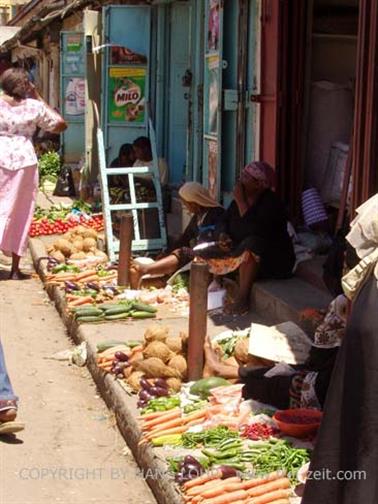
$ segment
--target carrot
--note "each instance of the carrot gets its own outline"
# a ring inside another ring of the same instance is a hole
[[[266,476],[249,480],[245,481],[244,484],[243,488],[246,490],[255,487],[259,485],[265,484],[271,481],[276,480],[282,477],[283,475],[282,471],[278,471],[271,473]]]
[[[77,274],[76,276],[76,280],[78,281],[88,277],[89,276],[96,275],[97,277],[97,273],[95,269],[91,270],[87,270]]]
[[[284,489],[290,488],[290,482],[288,478],[281,478],[276,480],[275,480],[265,484],[262,484],[254,488],[248,490],[248,495],[251,497],[255,497],[260,496],[275,490]]]
[[[165,414],[144,423],[142,427],[143,427],[143,430],[149,430],[154,427],[159,425],[169,420],[175,419],[181,416],[181,412],[179,408],[172,410],[167,411],[169,412],[164,412]]]
[[[186,494],[191,497],[195,497],[200,494],[204,491],[216,486],[225,482],[219,478],[216,479],[212,480],[211,480],[201,485],[199,485],[189,489]],[[240,479],[236,477],[235,477],[238,481]],[[229,479],[233,479],[235,478],[231,478]]]
[[[79,306],[83,304],[92,303],[94,302],[94,299],[90,296],[84,296],[86,297],[81,297],[70,303],[69,302],[69,307],[72,307]]]
[[[286,498],[282,499],[280,499],[269,502],[268,504],[290,504],[290,500]]]
[[[239,490],[243,490],[243,487],[241,482],[239,482],[231,483],[227,480],[222,483],[224,484],[217,485],[213,488],[204,491],[199,495],[204,499],[209,499],[222,495],[226,492],[235,492]]]
[[[187,423],[197,419],[202,418],[206,415],[206,411],[202,410],[201,410],[190,414],[184,417],[184,422]]]
[[[148,421],[156,419],[161,417],[168,413],[167,411],[156,411],[158,412],[153,412],[145,414],[140,415],[138,418],[138,419],[143,421],[144,420]],[[169,412],[178,411],[178,408],[174,408],[174,409],[169,410]]]
[[[239,490],[235,491],[226,493],[222,492],[222,495],[220,495],[214,498],[203,501],[203,504],[226,504],[240,500],[245,500],[248,496],[247,492],[244,490]]]
[[[170,434],[180,434],[186,432],[187,428],[186,426],[177,426],[164,430],[160,430],[156,432],[150,434],[146,436],[149,440],[150,440],[163,436]]]
[[[287,490],[279,489],[281,490],[276,490],[265,494],[265,495],[253,498],[249,500],[248,499],[248,504],[270,504],[276,500],[280,499],[284,499],[289,497],[291,493],[291,490]]]
[[[179,418],[174,418],[170,420],[160,422],[158,425],[156,425],[150,430],[149,434],[154,434],[159,431],[174,427],[183,425],[183,421],[181,417],[177,417]]]
[[[212,480],[218,479],[223,476],[221,471],[213,471],[210,473],[206,473],[197,478],[196,478],[185,483],[184,483],[183,487],[184,491],[194,487],[196,487]]]

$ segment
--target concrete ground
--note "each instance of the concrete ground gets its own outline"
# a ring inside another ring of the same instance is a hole
[[[156,502],[147,484],[138,474],[138,468],[131,453],[116,427],[114,418],[101,399],[87,369],[70,366],[65,362],[48,359],[54,353],[71,347],[64,325],[57,312],[50,302],[38,279],[21,282],[4,281],[9,260],[0,255],[0,328],[1,340],[5,350],[8,369],[14,388],[20,399],[19,419],[25,422],[27,428],[15,438],[0,438],[0,504],[51,504],[55,502],[67,504],[141,504],[152,504]],[[30,261],[26,260],[23,265],[30,269]]]

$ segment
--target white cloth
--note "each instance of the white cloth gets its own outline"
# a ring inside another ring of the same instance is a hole
[[[160,177],[160,182],[162,186],[166,186],[168,183],[168,167],[166,162],[164,158],[159,158],[158,161],[158,165]],[[133,167],[153,167],[153,160],[152,160],[148,162],[137,159],[134,163]],[[139,178],[146,178],[149,176],[147,175],[138,175]]]
[[[9,170],[13,171],[37,165],[37,157],[33,146],[32,139],[37,127],[48,131],[54,129],[60,121],[60,116],[39,100],[27,99],[21,101],[19,105],[12,106],[7,101],[0,97],[0,167]]]

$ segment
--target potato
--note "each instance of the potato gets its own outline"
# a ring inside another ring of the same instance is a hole
[[[167,384],[169,389],[170,390],[174,392],[179,392],[181,389],[182,383],[180,379],[172,377],[173,378],[168,378],[166,381]]]
[[[62,252],[58,250],[54,250],[50,255],[53,259],[55,259],[60,263],[66,262],[65,261],[65,257],[62,253]]]
[[[83,251],[88,252],[89,252],[96,249],[97,247],[97,243],[95,239],[91,238],[85,238],[83,241]]]
[[[83,240],[81,240],[77,238],[76,238],[74,242],[73,243],[73,247],[78,251],[82,251],[83,249]]]
[[[107,261],[108,259],[108,257],[106,253],[98,249],[95,249],[94,252],[95,256],[103,259]]]
[[[160,341],[153,341],[144,348],[143,353],[144,358],[147,359],[151,357],[156,357],[160,359],[166,364],[171,357],[171,352],[167,345]]]
[[[87,256],[86,255],[84,252],[80,251],[75,253],[70,256],[70,259],[81,260],[86,259]]]
[[[63,253],[65,257],[69,257],[71,254],[73,250],[73,246],[72,245],[69,241],[62,238],[53,243],[55,248]]]
[[[234,355],[236,359],[242,363],[247,363],[249,358],[248,348],[249,346],[249,341],[248,337],[244,338],[239,338],[235,346]]]
[[[141,378],[145,375],[144,374],[142,371],[135,371],[133,372],[132,372],[127,380],[127,382],[135,392],[138,392],[141,388],[140,383],[139,383]]]
[[[169,367],[160,359],[155,357],[151,357],[151,358],[136,362],[133,365],[134,368],[139,371],[143,371],[147,378],[159,378],[180,377],[180,373],[176,370]]]
[[[165,344],[172,352],[177,354],[182,352],[183,348],[183,344],[182,339],[178,336],[168,336],[165,341]]]
[[[169,333],[169,329],[167,326],[163,326],[158,324],[151,324],[146,330],[144,336],[145,341],[148,342],[155,341],[155,340],[164,342],[167,337]]]
[[[88,228],[86,228],[84,232],[82,234],[84,238],[92,238],[97,240],[98,234],[96,230]]]
[[[87,228],[81,225],[77,226],[73,230],[75,234],[80,235],[84,238],[84,233],[86,232]]]
[[[174,370],[178,372],[180,376],[180,378],[184,379],[186,377],[187,373],[187,364],[186,360],[183,356],[179,355],[175,355],[170,359],[168,364],[169,368]]]

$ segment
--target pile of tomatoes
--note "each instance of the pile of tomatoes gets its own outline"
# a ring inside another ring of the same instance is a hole
[[[104,229],[104,223],[102,214],[97,214],[90,217],[89,219],[83,216],[73,218],[50,220],[46,218],[35,220],[33,220],[29,231],[29,236],[34,237],[44,235],[62,234],[79,225],[94,229],[99,232]]]

